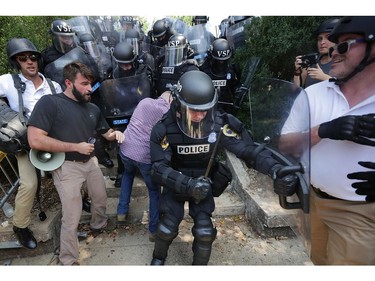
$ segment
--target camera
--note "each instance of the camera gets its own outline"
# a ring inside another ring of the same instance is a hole
[[[300,64],[302,68],[307,68],[317,63],[318,62],[319,54],[317,53],[314,53],[310,54],[301,56],[301,64]]]

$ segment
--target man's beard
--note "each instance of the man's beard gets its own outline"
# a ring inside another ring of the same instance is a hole
[[[91,101],[91,95],[87,95],[89,96],[86,95],[79,92],[73,84],[73,86],[72,93],[79,103],[87,103]],[[87,98],[85,98],[86,96],[87,96]]]

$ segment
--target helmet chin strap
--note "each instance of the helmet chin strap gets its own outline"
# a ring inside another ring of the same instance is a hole
[[[372,42],[368,42],[366,48],[366,52],[365,56],[360,63],[347,77],[340,79],[334,78],[330,78],[329,81],[331,82],[335,82],[335,84],[340,85],[344,84],[346,82],[356,75],[358,73],[362,71],[367,66],[375,62],[375,57],[372,58],[368,60],[371,50]]]

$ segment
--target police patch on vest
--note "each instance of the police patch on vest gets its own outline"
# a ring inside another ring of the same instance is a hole
[[[162,73],[165,74],[174,74],[174,67],[163,67],[162,69]]]
[[[218,87],[226,86],[226,84],[227,80],[212,80],[214,86],[220,86]]]
[[[227,80],[230,80],[231,78],[231,73],[228,72],[227,75]]]
[[[211,132],[208,137],[208,141],[209,143],[213,143],[216,142],[217,137],[216,139],[216,133],[215,132]]]
[[[203,145],[199,145],[181,146],[177,146],[177,150],[178,154],[184,154],[182,155],[193,154],[208,153],[209,151],[210,145],[208,144],[201,144]]]

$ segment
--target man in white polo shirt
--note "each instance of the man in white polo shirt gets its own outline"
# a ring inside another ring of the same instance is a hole
[[[332,64],[330,76],[334,78],[318,83],[306,88],[310,106],[311,131],[311,259],[316,265],[333,264],[375,264],[375,205],[373,196],[367,196],[362,192],[357,190],[354,179],[359,177],[347,176],[351,173],[365,171],[367,167],[357,163],[365,161],[375,161],[375,121],[374,117],[375,105],[375,17],[343,17],[335,26],[329,36],[329,40],[337,44],[331,48],[329,53],[332,58]],[[298,104],[302,100],[297,98],[289,117],[282,131],[281,143],[292,136],[288,133],[302,132],[309,128],[298,128],[296,120],[302,114],[298,109]]]

